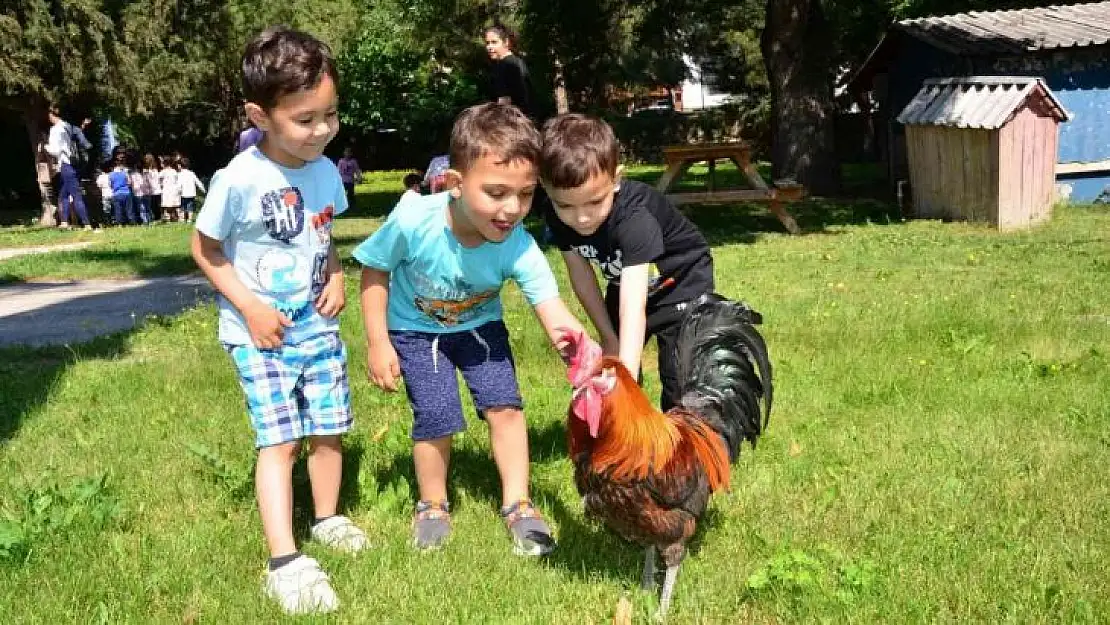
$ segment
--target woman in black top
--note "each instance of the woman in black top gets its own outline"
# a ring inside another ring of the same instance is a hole
[[[490,88],[492,101],[513,104],[529,117],[535,119],[532,100],[531,83],[528,70],[524,61],[512,52],[514,38],[505,27],[497,25],[488,28],[483,32],[486,50],[492,62]]]

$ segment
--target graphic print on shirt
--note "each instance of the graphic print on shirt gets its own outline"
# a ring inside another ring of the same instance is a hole
[[[311,291],[312,299],[315,300],[322,292],[327,280],[326,270],[327,266],[328,255],[326,251],[319,252],[315,255],[313,263]]]
[[[413,304],[419,310],[437,323],[445,327],[452,327],[469,321],[479,315],[482,309],[496,300],[499,288],[480,291],[459,276],[450,284],[438,283],[429,278],[429,273],[418,269],[414,274],[413,284],[416,294]]]
[[[271,191],[264,194],[260,197],[264,225],[271,237],[287,244],[303,232],[305,219],[304,212],[304,201],[300,191],[297,187],[286,187],[277,191]]]
[[[272,305],[294,322],[304,318],[310,311],[307,300],[298,298],[298,294],[302,294],[310,283],[310,274],[311,268],[302,266],[294,254],[278,249],[268,249],[257,259],[255,271],[257,282]]]
[[[610,255],[603,259],[599,258],[599,252],[593,245],[587,244],[573,246],[571,250],[585,259],[598,265],[608,280],[615,280],[620,277],[623,269],[622,252],[620,249],[614,250]]]
[[[312,214],[311,223],[314,231],[321,246],[326,247],[330,245],[334,216],[334,205],[329,204],[319,213]]]

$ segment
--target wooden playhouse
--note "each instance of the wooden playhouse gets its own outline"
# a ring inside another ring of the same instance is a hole
[[[1055,177],[1060,123],[1070,119],[1067,112],[1039,77],[978,76],[972,77],[928,79],[896,120],[905,126],[913,217],[987,222],[1001,230],[1021,228],[1048,219],[1055,200]]]

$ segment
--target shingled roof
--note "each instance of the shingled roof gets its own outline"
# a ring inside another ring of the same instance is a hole
[[[973,77],[926,79],[917,94],[897,118],[897,122],[908,125],[932,125],[964,128],[997,129],[1005,125],[1030,97],[1041,97],[1058,121],[1067,121],[1070,116],[1040,78],[1032,77],[977,76]]]
[[[905,20],[895,23],[895,28],[952,53],[976,55],[1012,54],[1030,51],[1103,45],[1110,42],[1110,1],[1083,4],[1055,6],[1018,10],[962,13],[952,15]]]
[[[1110,0],[1082,4],[1062,5],[1016,10],[975,12],[904,20],[894,23],[847,85],[852,91],[869,90],[872,76],[886,66],[899,38],[909,36],[948,52],[962,56],[1012,56],[1036,51],[1078,48],[1110,44]]]

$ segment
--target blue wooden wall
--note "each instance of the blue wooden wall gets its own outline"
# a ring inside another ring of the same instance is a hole
[[[982,73],[1039,76],[1044,78],[1050,89],[1072,116],[1071,120],[1061,125],[1060,134],[1059,163],[1085,163],[1110,160],[1110,62],[1106,59],[1107,47],[1101,46],[1047,53],[1038,53],[1020,57],[984,60],[976,65]],[[1110,175],[1110,171],[1095,173],[1087,177],[1098,178]]]
[[[890,106],[886,109],[892,120],[914,96],[925,78],[967,75],[1026,75],[1042,77],[1062,104],[1072,115],[1072,120],[1061,125],[1058,161],[1062,163],[1086,163],[1110,160],[1110,49],[1106,46],[1079,48],[1069,51],[1034,53],[1019,57],[999,58],[955,56],[912,37],[905,36],[890,64],[889,84]],[[1071,201],[1092,201],[1110,187],[1110,169],[1103,171],[1060,176],[1059,181],[1072,187]],[[905,131],[895,123],[893,132],[900,134]]]

